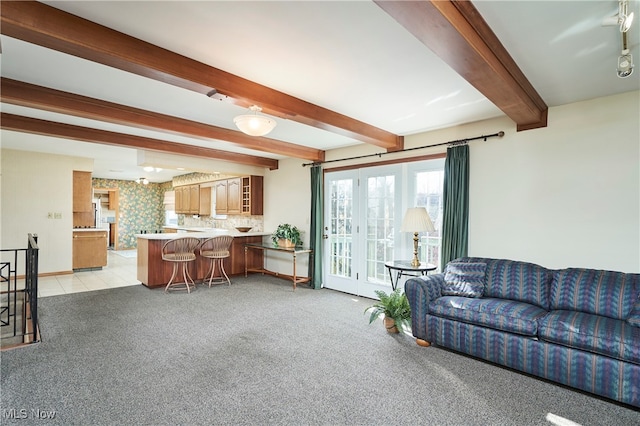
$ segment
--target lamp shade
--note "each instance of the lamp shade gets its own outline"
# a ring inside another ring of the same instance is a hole
[[[275,120],[263,115],[257,115],[261,110],[261,108],[255,105],[250,108],[253,114],[248,114],[236,116],[233,121],[240,131],[251,136],[264,136],[273,130],[277,124]]]
[[[425,208],[423,207],[416,207],[407,209],[400,230],[402,232],[434,232],[435,230],[434,226]]]

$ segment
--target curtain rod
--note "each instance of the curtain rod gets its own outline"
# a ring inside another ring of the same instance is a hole
[[[395,151],[378,153],[338,159],[308,163],[301,164],[303,167],[310,166],[317,166],[323,164],[358,159],[373,157],[380,157],[383,155],[392,154],[411,151],[420,149],[429,148],[445,145],[455,146],[467,144],[468,142],[481,139],[486,140],[491,137],[504,137],[504,131],[499,131],[499,132],[492,134],[450,141],[436,144],[410,148]]]

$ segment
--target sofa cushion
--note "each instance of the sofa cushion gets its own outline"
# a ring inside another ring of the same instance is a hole
[[[479,262],[472,263],[456,262],[451,262],[447,264],[445,271],[445,285],[442,291],[442,295],[448,295],[472,297],[482,297],[484,289],[485,274],[486,264]]]
[[[628,318],[627,317],[627,322],[633,326],[638,327],[640,327],[640,295],[632,310]]]
[[[554,272],[551,288],[551,310],[573,310],[622,320],[626,320],[640,295],[640,274],[628,274],[619,272],[577,268],[570,268]]]
[[[631,326],[624,321],[603,316],[574,311],[557,310],[551,312],[540,321],[538,334],[540,339],[550,342],[615,358],[640,365],[640,328]]]
[[[473,298],[454,296],[442,296],[429,304],[429,313],[435,315],[504,331],[531,336],[537,335],[537,320],[543,317],[547,312],[539,307],[526,303],[503,299],[487,298]]]
[[[483,297],[490,297],[507,299],[525,302],[536,305],[549,311],[549,287],[553,276],[552,271],[538,265],[525,262],[501,259],[468,257],[456,260],[455,262],[482,262],[487,264],[485,278],[485,287]]]

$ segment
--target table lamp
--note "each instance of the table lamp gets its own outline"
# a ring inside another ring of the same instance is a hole
[[[414,240],[414,256],[411,265],[415,267],[421,266],[418,257],[418,232],[434,232],[435,229],[431,220],[425,208],[423,207],[415,207],[407,209],[399,232],[414,232],[413,242]]]

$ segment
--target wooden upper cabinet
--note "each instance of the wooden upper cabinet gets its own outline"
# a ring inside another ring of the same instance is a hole
[[[191,196],[190,186],[183,186],[175,188],[175,209],[176,213],[183,214],[189,214],[191,206]]]
[[[211,215],[211,187],[205,187],[199,186],[199,214],[208,216]]]
[[[247,176],[216,181],[214,185],[216,201],[216,214],[259,215],[263,214],[263,176]]]
[[[182,208],[183,204],[183,200],[182,199],[183,193],[182,188],[178,187],[177,187],[175,188],[174,189],[175,196],[174,205],[174,209],[176,213],[181,213],[183,212]]]
[[[241,209],[241,214],[246,215],[263,215],[263,176],[247,176],[241,178],[242,186]]]
[[[235,178],[233,179],[227,179],[227,214],[241,214],[241,178]]]
[[[215,198],[216,196],[216,214],[227,214],[228,207],[227,204],[227,180],[222,180],[220,181],[216,181],[214,186],[216,193]]]
[[[211,187],[202,187],[199,185],[187,185],[174,188],[175,194],[175,212],[179,214],[188,214],[211,215]]]
[[[91,172],[73,171],[73,212],[93,212],[92,199],[92,189]]]
[[[108,209],[111,210],[118,210],[118,203],[119,199],[117,190],[109,190],[108,195]]]
[[[199,214],[200,200],[200,185],[190,185],[189,188],[190,197],[189,206],[188,210],[190,214]]]

